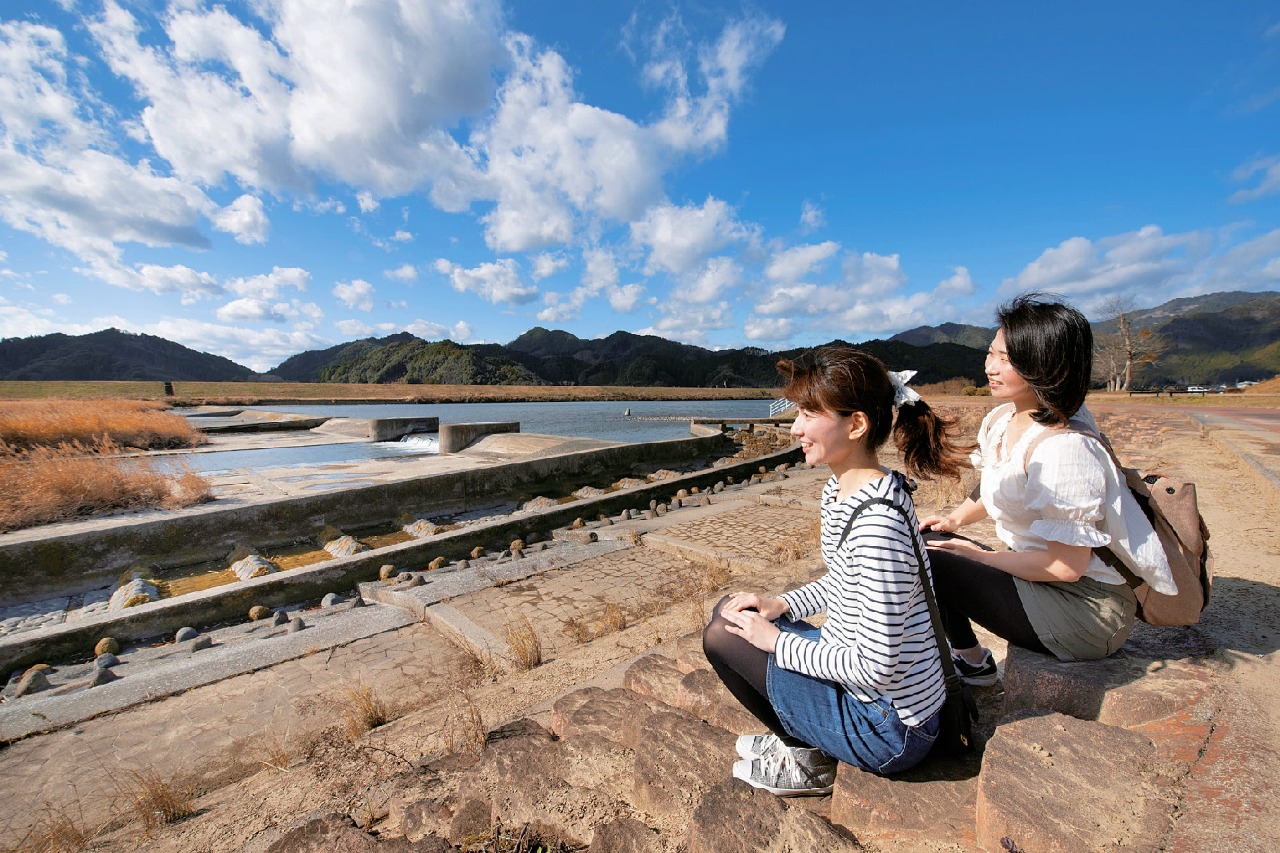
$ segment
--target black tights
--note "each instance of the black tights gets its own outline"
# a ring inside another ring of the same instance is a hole
[[[934,586],[944,630],[952,649],[965,649],[980,645],[969,620],[971,620],[1016,646],[1046,654],[1050,652],[1039,639],[1026,614],[1012,576],[1006,573],[954,552],[932,549],[928,552]]]
[[[729,692],[754,716],[789,745],[803,745],[789,736],[768,699],[767,686],[768,653],[753,646],[744,639],[725,630],[727,623],[719,613],[728,599],[726,595],[714,606],[713,617],[703,632],[703,646],[705,656]]]

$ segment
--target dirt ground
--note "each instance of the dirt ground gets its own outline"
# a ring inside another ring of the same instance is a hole
[[[489,726],[527,715],[546,722],[550,700],[576,685],[604,679],[642,653],[663,647],[697,629],[691,607],[677,603],[639,623],[559,653],[549,664],[495,681],[478,672],[460,691],[457,672],[443,674],[438,684],[423,685],[422,697],[391,722],[352,743],[334,730],[291,754],[274,753],[260,745],[259,772],[199,793],[193,818],[146,833],[135,823],[100,837],[89,849],[109,851],[239,850],[260,831],[315,810],[346,810],[368,825],[378,827],[399,795],[394,777],[424,756],[445,753],[466,709],[475,708]],[[1273,749],[1255,749],[1251,745],[1280,743],[1280,492],[1258,471],[1238,458],[1217,434],[1180,413],[1146,406],[1094,409],[1125,463],[1196,482],[1218,571],[1212,602],[1199,627],[1232,671],[1220,701],[1250,723],[1248,733],[1226,747],[1240,750],[1238,778],[1222,780],[1223,787],[1266,785],[1280,773],[1280,760]],[[1231,816],[1243,838],[1280,839],[1280,811],[1270,808]],[[919,494],[921,516],[942,509],[963,490],[926,488]],[[778,575],[733,577],[724,585],[778,584]]]

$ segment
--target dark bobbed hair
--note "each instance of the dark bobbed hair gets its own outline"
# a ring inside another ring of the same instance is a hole
[[[1080,312],[1051,295],[1039,293],[1026,293],[1000,306],[997,312],[998,323],[1003,331],[1010,363],[1036,394],[1039,406],[1031,417],[1040,424],[1063,425],[1084,403],[1092,378],[1093,337],[1089,322]]]
[[[924,401],[903,405],[894,419],[894,389],[885,367],[876,357],[850,347],[833,345],[820,348],[796,359],[778,361],[777,367],[785,382],[784,396],[806,411],[829,412],[844,416],[857,412],[865,413],[869,424],[867,439],[870,450],[878,450],[892,434],[897,447],[902,451],[907,472],[912,476],[937,476],[958,477],[966,462],[963,452],[953,441],[948,430],[952,422],[939,416]]]

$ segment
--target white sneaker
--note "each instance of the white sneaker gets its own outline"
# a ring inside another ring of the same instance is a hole
[[[743,735],[738,737],[736,743],[736,749],[739,756],[744,759],[750,759],[765,756],[782,745],[781,739],[774,733],[753,735]]]
[[[829,795],[832,791],[839,762],[816,749],[784,747],[780,746],[764,756],[740,760],[733,764],[733,776],[757,788],[764,789],[779,797]]]

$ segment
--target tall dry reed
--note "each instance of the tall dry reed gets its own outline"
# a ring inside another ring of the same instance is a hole
[[[19,450],[70,444],[92,447],[106,440],[123,449],[166,449],[192,447],[205,443],[207,439],[184,418],[166,410],[162,403],[122,400],[78,401],[58,400],[6,401],[0,409],[0,441]]]
[[[99,440],[88,446],[75,442],[21,450],[0,441],[0,531],[4,531],[84,517],[121,509],[176,508],[203,502],[211,497],[211,485],[198,474],[180,465],[163,472],[151,459],[111,457],[121,449],[109,440]]]

